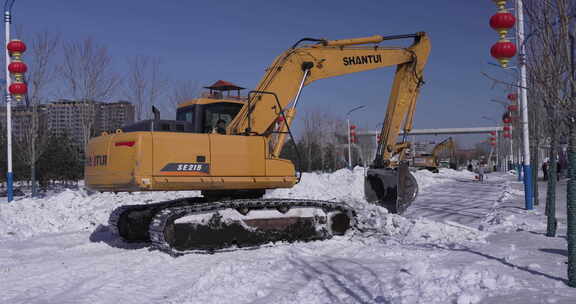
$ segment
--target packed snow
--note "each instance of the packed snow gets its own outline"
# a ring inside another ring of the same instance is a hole
[[[0,303],[459,303],[576,303],[576,290],[565,285],[567,252],[564,225],[560,222],[559,237],[544,237],[545,219],[542,205],[534,211],[524,211],[522,185],[510,174],[489,174],[485,183],[476,182],[474,173],[444,169],[437,174],[426,171],[414,172],[420,188],[419,197],[403,216],[390,214],[383,208],[369,204],[363,198],[364,168],[357,167],[353,170],[343,169],[330,174],[305,172],[301,183],[292,188],[267,191],[266,198],[304,198],[346,202],[358,211],[358,228],[348,234],[325,241],[289,244],[284,243],[253,250],[242,250],[213,254],[192,254],[175,258],[158,251],[151,251],[146,244],[127,244],[110,233],[107,222],[110,211],[122,205],[157,202],[184,196],[198,196],[199,192],[95,193],[82,189],[54,191],[41,198],[22,197],[11,203],[0,202]]]

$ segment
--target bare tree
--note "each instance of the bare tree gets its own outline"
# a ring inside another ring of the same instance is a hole
[[[160,103],[159,105],[163,111],[163,113],[168,113],[170,118],[175,116],[175,111],[179,104],[186,101],[199,97],[200,89],[198,82],[190,80],[181,80],[179,81],[172,81],[173,84],[171,88],[169,88],[169,92],[165,103]]]
[[[35,34],[30,40],[30,49],[25,59],[29,64],[26,80],[29,87],[29,93],[26,97],[26,102],[29,110],[24,113],[29,122],[28,127],[22,130],[22,138],[15,138],[15,144],[18,145],[21,152],[16,155],[22,161],[30,167],[32,183],[32,195],[36,195],[36,163],[46,148],[48,139],[47,124],[45,117],[40,117],[38,110],[38,106],[47,100],[50,93],[49,89],[49,85],[53,82],[55,74],[55,64],[54,57],[60,41],[60,35],[44,31]]]
[[[160,71],[160,58],[156,57],[135,56],[128,59],[128,72],[125,90],[127,98],[136,105],[135,110],[136,120],[140,120],[149,117],[151,106],[158,102],[167,85],[167,81]]]
[[[63,54],[64,58],[62,64],[58,66],[58,72],[64,83],[65,87],[63,94],[74,99],[83,103],[78,105],[77,111],[80,118],[82,130],[83,148],[86,145],[94,128],[94,114],[96,110],[93,102],[103,100],[108,100],[115,95],[118,88],[121,82],[118,74],[113,71],[112,66],[112,59],[106,47],[98,44],[90,38],[80,41],[76,41],[68,42],[63,45]]]
[[[576,287],[576,110],[575,97],[576,78],[574,67],[575,60],[574,55],[575,20],[576,2],[567,0],[557,0],[531,1],[525,0],[526,12],[528,13],[532,36],[529,45],[529,57],[532,62],[530,72],[531,83],[530,94],[542,101],[546,110],[548,125],[547,132],[550,139],[550,158],[547,206],[548,224],[547,235],[554,236],[556,230],[555,207],[554,199],[555,192],[556,154],[558,138],[565,131],[559,127],[563,121],[568,133],[568,153],[569,163],[567,195],[567,211],[568,267],[568,282],[570,286]]]
[[[303,130],[301,136],[301,146],[304,150],[302,169],[309,171],[319,170],[324,171],[330,171],[340,167],[340,162],[338,158],[339,153],[341,154],[347,146],[344,139],[347,131],[344,121],[325,110],[317,108],[304,113],[303,124]],[[355,145],[354,148],[355,155],[354,160],[362,157],[360,152],[363,151],[359,145]]]

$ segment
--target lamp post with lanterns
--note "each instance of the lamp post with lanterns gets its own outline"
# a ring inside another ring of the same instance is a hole
[[[6,177],[7,185],[7,199],[10,203],[13,199],[13,181],[12,158],[12,133],[11,108],[12,96],[17,101],[21,101],[27,93],[27,86],[24,80],[24,74],[27,70],[27,66],[22,60],[22,54],[26,51],[26,46],[21,40],[10,40],[10,25],[12,20],[11,11],[15,0],[6,0],[4,7],[5,39],[5,44],[6,67],[5,71],[6,87],[7,147],[7,173]],[[11,77],[15,78],[12,81]]]
[[[498,60],[502,68],[508,68],[508,64],[511,58],[515,56],[517,51],[516,45],[507,38],[508,31],[514,27],[517,20],[519,22],[516,30],[517,42],[520,46],[520,52],[518,62],[519,72],[519,91],[521,99],[522,123],[521,122],[522,130],[523,156],[522,163],[524,179],[525,201],[525,209],[529,210],[533,209],[532,170],[530,161],[529,138],[528,122],[527,99],[527,86],[525,58],[523,5],[522,0],[516,0],[516,16],[510,13],[506,7],[508,0],[492,0],[498,8],[498,12],[490,18],[490,25],[499,35],[499,41],[493,45],[490,50],[491,55]]]

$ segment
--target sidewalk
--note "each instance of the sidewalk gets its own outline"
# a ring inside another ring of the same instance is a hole
[[[505,190],[506,184],[502,178],[492,174],[488,174],[485,182],[483,183],[471,180],[462,180],[450,181],[434,187],[434,191],[426,191],[420,194],[416,201],[413,203],[404,215],[411,218],[422,217],[441,222],[450,221],[476,228],[493,211],[495,203],[500,200]]]

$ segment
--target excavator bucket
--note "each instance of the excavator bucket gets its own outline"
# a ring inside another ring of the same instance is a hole
[[[407,162],[402,162],[396,169],[382,168],[370,168],[365,179],[365,197],[368,202],[376,204],[386,208],[391,213],[402,214],[415,199],[417,197],[418,187],[416,180],[409,170]]]

